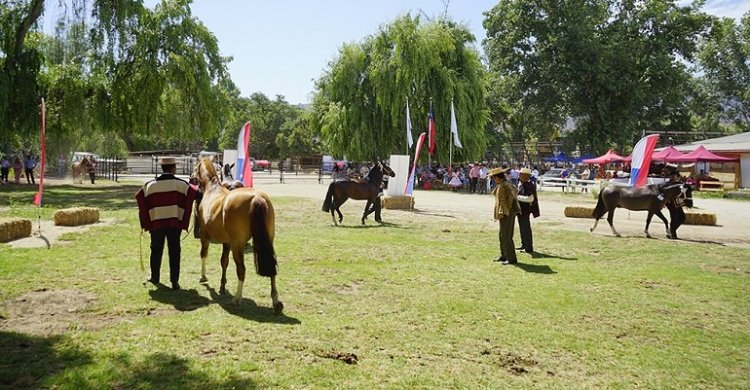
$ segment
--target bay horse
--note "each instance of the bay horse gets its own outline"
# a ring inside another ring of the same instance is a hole
[[[356,200],[367,200],[361,221],[363,226],[368,215],[374,212],[376,222],[382,223],[381,212],[381,204],[379,196],[382,190],[383,176],[386,174],[391,177],[395,177],[394,171],[383,162],[377,162],[369,172],[367,176],[363,182],[352,180],[344,180],[334,181],[330,183],[322,208],[323,212],[330,212],[333,224],[336,225],[343,220],[343,215],[340,210],[339,207],[350,198]],[[334,212],[338,213],[339,218],[337,223]]]
[[[88,158],[89,157],[84,156],[81,160],[73,163],[71,167],[72,167],[72,172],[74,184],[77,182],[82,185],[83,175],[88,173],[89,170],[92,165]],[[78,181],[75,180],[78,179]]]
[[[203,197],[198,207],[199,237],[201,241],[201,282],[206,282],[206,262],[210,243],[222,243],[221,263],[222,271],[220,294],[226,294],[226,273],[230,250],[235,263],[238,280],[237,290],[232,302],[238,305],[242,300],[242,293],[245,275],[244,249],[249,240],[253,240],[253,254],[256,273],[270,278],[271,294],[274,312],[279,315],[283,310],[283,303],[279,301],[275,280],[277,273],[277,262],[273,244],[275,233],[275,212],[269,196],[265,193],[251,188],[240,188],[230,191],[221,185],[219,175],[210,159],[203,159],[196,166],[193,178],[197,180],[203,193]]]
[[[672,238],[668,222],[661,210],[668,203],[673,201],[678,197],[689,199],[692,206],[691,190],[690,185],[677,181],[670,181],[665,183],[648,185],[640,188],[632,188],[625,186],[611,185],[603,189],[599,194],[597,203],[593,212],[594,224],[590,229],[590,233],[594,231],[600,218],[608,214],[607,220],[613,233],[617,237],[621,236],[614,228],[613,223],[614,211],[618,207],[636,211],[647,211],[648,214],[644,231],[646,237],[651,237],[648,230],[653,215],[659,217],[664,223],[666,230],[667,237]]]

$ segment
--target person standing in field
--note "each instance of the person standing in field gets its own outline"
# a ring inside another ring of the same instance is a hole
[[[164,173],[155,179],[148,182],[136,193],[141,228],[150,232],[151,248],[150,260],[151,276],[148,281],[155,284],[160,284],[160,271],[165,240],[167,240],[170,270],[170,281],[174,290],[179,290],[180,258],[181,254],[180,239],[180,231],[188,229],[193,202],[198,191],[196,187],[183,180],[176,177],[176,160],[172,157],[163,157],[161,161],[161,166]]]
[[[536,184],[531,180],[532,172],[529,168],[522,168],[519,173],[518,195],[518,199],[520,207],[520,212],[518,215],[518,222],[521,239],[521,246],[516,249],[522,250],[528,253],[533,253],[533,235],[531,227],[530,218],[533,214],[534,219],[540,216],[538,198],[537,200]]]
[[[497,183],[493,193],[495,197],[494,219],[499,221],[499,236],[501,256],[495,261],[500,262],[504,265],[513,264],[517,263],[517,259],[513,239],[513,233],[516,215],[520,212],[520,208],[517,198],[517,190],[508,180],[506,174],[508,168],[494,168],[489,172],[489,176]]]

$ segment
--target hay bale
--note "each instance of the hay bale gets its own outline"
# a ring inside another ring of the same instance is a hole
[[[414,198],[410,196],[387,196],[382,199],[382,208],[387,209],[404,209],[409,210],[413,209],[414,205]]]
[[[57,226],[76,226],[98,222],[100,217],[100,213],[98,208],[84,207],[79,207],[75,208],[71,208],[58,210],[53,214],[54,224]]]
[[[31,220],[18,218],[0,219],[0,242],[7,242],[30,236],[32,231],[32,225]]]
[[[715,226],[717,222],[716,213],[707,213],[688,210],[685,209],[686,219],[684,224],[695,225],[704,225]]]
[[[594,208],[592,207],[570,206],[566,206],[564,210],[564,216],[572,218],[593,218],[593,212]]]

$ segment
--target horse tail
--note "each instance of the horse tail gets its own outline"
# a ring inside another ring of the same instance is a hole
[[[324,203],[322,207],[322,211],[326,212],[330,212],[330,211],[333,206],[333,202],[334,186],[335,182],[332,181],[329,186],[329,188],[325,197]]]
[[[273,212],[269,201],[257,194],[251,202],[250,209],[250,223],[253,239],[253,250],[256,273],[262,276],[273,277],[277,275],[277,262],[275,252],[268,225],[268,219],[273,217]]]
[[[605,213],[606,215],[607,210],[604,203],[603,196],[603,190],[599,192],[598,199],[597,203],[594,209],[592,214],[593,218],[597,220],[601,218]]]

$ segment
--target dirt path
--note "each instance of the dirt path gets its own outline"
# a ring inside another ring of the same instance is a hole
[[[695,198],[695,211],[715,213],[717,217],[717,226],[689,225],[682,225],[678,231],[680,238],[687,242],[713,242],[731,246],[750,248],[750,202],[727,199],[705,199]],[[442,191],[416,191],[415,207],[421,212],[433,215],[447,215],[462,219],[489,220],[494,203],[492,196]],[[559,224],[565,229],[588,232],[593,223],[593,219],[568,218],[563,215],[565,207],[578,205],[593,207],[596,202],[590,194],[566,195],[559,194],[559,190],[552,189],[539,193],[541,215],[534,223],[549,222]],[[256,187],[267,192],[272,196],[291,196],[312,198],[322,201],[327,189],[327,181],[320,185],[312,177],[307,180],[291,180],[284,184],[261,177],[256,182]],[[617,209],[614,222],[618,232],[624,236],[642,236],[647,213]],[[648,231],[656,238],[665,238],[666,234],[663,223],[655,216]],[[594,234],[599,235],[613,235],[605,219],[601,220]],[[665,215],[668,219],[668,213],[665,209]]]

